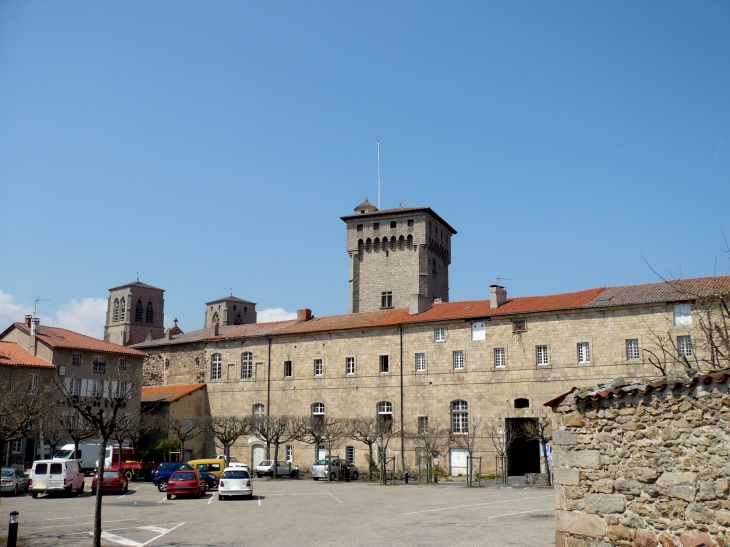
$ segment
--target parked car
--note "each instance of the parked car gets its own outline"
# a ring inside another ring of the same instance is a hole
[[[84,488],[84,477],[79,460],[36,460],[31,470],[30,483],[30,490],[32,498],[37,498],[40,493],[53,493],[57,492],[64,493],[82,493]]]
[[[314,480],[316,481],[321,478],[325,478],[329,475],[330,481],[336,481],[338,478],[339,469],[343,467],[347,469],[347,474],[351,480],[358,480],[361,471],[353,464],[338,458],[332,458],[330,462],[326,459],[319,460],[313,465],[311,473]]]
[[[167,499],[169,500],[176,495],[194,495],[200,497],[207,491],[206,483],[199,471],[192,469],[179,470],[172,473],[167,482],[166,489]]]
[[[0,492],[12,492],[14,496],[21,492],[27,492],[29,488],[29,478],[20,470],[13,468],[2,468],[1,472],[0,487]]]
[[[273,470],[274,464],[273,460],[264,460],[255,468],[256,476],[260,478],[260,477],[268,475],[273,477]],[[293,478],[296,477],[296,470],[292,470],[290,462],[277,461],[277,477],[282,477],[289,476]]]
[[[220,459],[200,459],[196,460],[191,460],[186,463],[192,467],[202,473],[208,473],[214,475],[218,481],[219,480],[226,466],[224,461]]]
[[[251,499],[253,492],[253,487],[250,473],[247,468],[237,467],[229,467],[224,470],[218,486],[218,496],[219,500],[223,500],[231,496],[245,496]]]
[[[155,472],[153,478],[153,484],[158,487],[158,491],[165,492],[167,488],[167,483],[170,477],[175,471],[182,470],[193,470],[192,466],[186,463],[178,462],[165,462],[160,465]],[[217,479],[212,473],[202,472],[201,475],[206,485],[207,490],[214,488],[217,484]]]
[[[128,491],[128,480],[124,474],[117,468],[109,468],[104,469],[101,488],[103,493],[112,492],[123,494]],[[91,490],[92,496],[96,494],[98,482],[98,472],[94,474],[91,485]]]

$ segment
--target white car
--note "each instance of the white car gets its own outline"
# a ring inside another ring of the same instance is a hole
[[[231,496],[243,496],[251,498],[253,493],[253,485],[252,478],[248,470],[241,467],[227,467],[221,476],[218,486],[218,496],[219,500],[223,500]]]
[[[30,490],[32,498],[37,498],[39,494],[46,493],[82,493],[84,489],[84,477],[79,460],[54,460],[39,460],[35,461],[31,470],[30,481]]]

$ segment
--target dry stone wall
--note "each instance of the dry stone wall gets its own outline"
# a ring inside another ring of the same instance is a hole
[[[659,382],[620,387],[612,396],[607,390],[577,391],[553,406],[554,481],[556,486],[556,547],[659,547],[730,547],[730,428],[730,399],[727,375],[720,374],[690,378],[674,376]]]

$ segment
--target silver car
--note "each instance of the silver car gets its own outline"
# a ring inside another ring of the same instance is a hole
[[[20,492],[27,492],[29,488],[29,478],[20,470],[13,468],[2,468],[0,481],[0,492],[12,492],[15,496]]]
[[[313,478],[315,481],[326,478],[329,474],[330,481],[338,481],[339,468],[345,468],[350,479],[355,480],[359,479],[360,472],[358,468],[353,464],[338,458],[332,458],[331,463],[326,459],[319,460],[313,465],[311,473]]]

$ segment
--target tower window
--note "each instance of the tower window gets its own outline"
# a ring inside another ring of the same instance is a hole
[[[115,299],[114,303],[113,314],[113,322],[118,322],[119,320],[119,300]]]
[[[363,226],[362,224],[358,224],[357,226],[357,230],[358,232],[362,232],[363,230]]]
[[[381,308],[392,308],[393,306],[393,302],[392,291],[386,291],[381,293]]]
[[[393,229],[397,227],[397,222],[395,221],[391,221],[390,224],[390,228]]]
[[[140,299],[137,303],[135,311],[135,322],[143,322],[144,318],[144,310],[143,305],[141,300]]]
[[[235,311],[237,309],[236,305],[233,305],[233,310]]]
[[[413,227],[414,225],[414,219],[408,219],[407,224],[408,227]]]
[[[125,320],[125,314],[126,302],[124,297],[122,297],[120,301],[120,305],[119,318],[120,322]]]
[[[373,224],[373,230],[379,230],[380,228],[380,223],[377,222]]]
[[[148,323],[153,323],[154,321],[154,313],[153,306],[151,301],[149,301],[147,305],[146,312],[146,318],[145,322]]]
[[[212,317],[212,322],[215,323],[219,323],[219,316],[217,312],[215,312]]]

